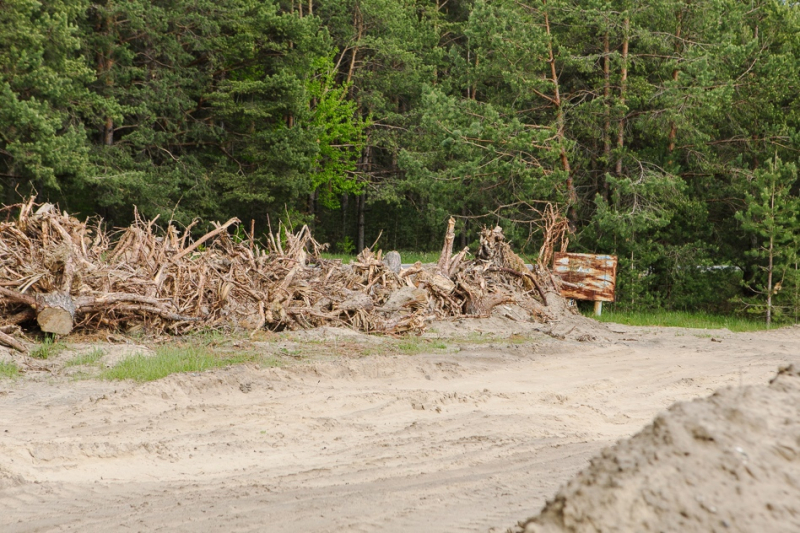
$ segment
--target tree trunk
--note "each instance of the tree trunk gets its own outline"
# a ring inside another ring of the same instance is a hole
[[[767,294],[766,325],[768,329],[771,325],[772,308],[773,284],[773,250],[774,240],[773,236],[770,236],[769,255],[768,273]]]
[[[348,71],[347,79],[346,83],[351,83],[359,49],[359,45],[363,34],[363,19],[357,5],[354,10],[353,20],[353,24],[356,29],[357,36],[355,45],[353,46],[351,59]],[[349,90],[352,98],[352,86]]]
[[[16,176],[15,170],[12,163],[11,167],[8,171],[8,173],[11,177],[6,181],[7,185],[5,189],[5,205],[14,205],[17,201],[18,198],[15,193],[17,189],[21,182]]]
[[[629,39],[630,19],[626,14],[623,25],[623,29],[624,35],[623,40],[620,91],[620,102],[623,107],[625,102],[627,83],[627,76],[628,72],[627,65],[629,45]],[[616,164],[616,175],[622,176],[622,150],[624,147],[624,139],[625,115],[620,118],[618,125],[617,147],[619,152]]]
[[[571,168],[564,144],[565,138],[565,122],[557,72],[554,56],[552,35],[550,30],[549,17],[547,10],[547,0],[542,0],[548,44],[548,62],[550,66],[551,81],[553,84],[554,95],[552,101],[556,108],[556,135],[559,142],[559,154],[562,168],[567,175],[566,182],[569,207],[568,208],[568,216],[571,228],[573,228],[577,217],[575,209],[575,205],[577,202],[577,194],[575,189],[571,172]]]
[[[365,213],[366,191],[358,197],[357,206],[358,233],[357,234],[357,250],[359,253],[365,249]]]
[[[111,72],[115,62],[113,56],[114,48],[112,42],[116,40],[112,38],[116,24],[115,18],[108,16],[104,21],[106,28],[108,40],[108,47],[99,53],[98,62],[98,74],[105,77],[104,83],[109,93],[114,85],[113,77]],[[114,122],[111,116],[106,116],[104,119],[102,144],[105,146],[112,146],[114,142]]]
[[[545,10],[544,12],[546,33],[548,38],[548,61],[551,73],[551,81],[553,84],[554,96],[552,100],[556,108],[557,138],[561,141],[560,158],[562,164],[562,168],[569,173],[571,169],[567,155],[563,145],[565,127],[564,122],[563,110],[557,73],[554,56],[552,39],[549,21],[549,16],[546,10],[546,0],[542,0]],[[568,175],[567,181],[568,189],[571,199],[574,194],[574,189],[571,175]]]
[[[603,63],[604,85],[604,115],[603,132],[604,156],[605,160],[604,169],[604,173],[609,167],[611,159],[610,118],[610,53],[609,34],[607,30],[604,35],[604,59]],[[603,183],[603,197],[607,202],[609,199],[609,189],[607,181],[604,174]]]
[[[683,10],[677,12],[677,20],[675,38],[675,45],[676,61],[681,51],[681,42],[680,42],[682,31],[682,24]],[[677,123],[672,119],[670,126],[670,130],[668,136],[668,150],[671,154],[675,148],[675,141],[677,133]],[[679,71],[677,64],[672,73],[672,78],[674,82],[678,81],[680,71]]]
[[[114,62],[110,56],[111,52],[110,50],[105,54],[100,54],[98,69],[101,74],[105,76],[105,84],[109,91],[113,88],[113,81],[111,76],[111,72]],[[114,143],[114,122],[112,116],[106,116],[104,120],[102,142],[104,146],[112,146]]]
[[[341,210],[342,214],[341,223],[341,238],[342,242],[343,242],[348,233],[347,230],[347,212],[349,205],[349,193],[343,193],[341,200]]]
[[[770,228],[770,233],[768,255],[768,265],[767,272],[768,276],[767,285],[767,299],[766,322],[767,329],[771,326],[772,310],[773,282],[774,256],[774,237],[775,231],[774,226]],[[775,186],[773,181],[770,202],[770,213],[774,224],[775,204]]]
[[[315,228],[316,214],[316,201],[318,197],[318,191],[315,190],[308,194],[307,203],[307,209],[309,216],[309,225],[312,230]]]
[[[114,142],[114,125],[112,117],[106,117],[104,126],[103,143],[106,146],[112,146]]]
[[[365,210],[367,194],[366,188],[361,195],[357,197],[357,252],[359,253],[365,249]],[[362,153],[360,164],[360,169],[362,176],[365,176],[367,181],[370,179],[371,171],[371,149],[369,135],[367,135]]]

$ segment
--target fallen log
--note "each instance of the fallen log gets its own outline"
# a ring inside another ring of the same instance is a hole
[[[0,294],[10,301],[25,304],[34,312],[22,311],[12,316],[8,322],[13,323],[21,322],[34,315],[42,331],[62,335],[66,335],[72,331],[75,315],[75,305],[70,295],[62,292],[56,292],[32,296],[8,289],[0,286]]]

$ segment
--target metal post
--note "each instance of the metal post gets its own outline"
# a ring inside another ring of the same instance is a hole
[[[601,316],[602,310],[602,301],[595,301],[594,304],[594,312],[595,316]]]

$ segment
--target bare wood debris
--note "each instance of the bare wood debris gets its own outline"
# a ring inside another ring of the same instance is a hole
[[[439,264],[399,269],[398,258],[392,256],[387,265],[380,251],[363,250],[351,265],[319,256],[324,247],[314,240],[307,226],[294,233],[284,227],[268,236],[266,246],[259,245],[250,234],[246,240],[237,240],[229,233],[240,221],[232,219],[194,241],[188,228],[181,232],[172,224],[164,229],[138,215],[131,227],[109,233],[98,219],[78,220],[50,204],[36,205],[33,197],[26,202],[0,210],[16,217],[0,224],[0,327],[37,323],[42,331],[63,335],[75,330],[127,330],[145,328],[150,331],[178,334],[201,329],[239,330],[296,329],[333,325],[390,335],[422,331],[433,318],[488,316],[496,305],[513,302],[527,310],[535,321],[550,321],[567,308],[553,303],[562,298],[549,271],[539,268],[531,272],[511,249],[499,228],[483,230],[477,259],[467,260],[467,248],[453,255],[454,221],[450,220]],[[0,343],[22,351],[25,345],[4,333]]]

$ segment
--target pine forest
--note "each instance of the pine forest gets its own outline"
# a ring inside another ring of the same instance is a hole
[[[455,217],[455,244],[474,248],[484,227],[500,226],[521,255],[535,263],[545,211],[553,206],[569,221],[569,252],[615,254],[619,259],[616,307],[635,309],[671,309],[748,314],[796,323],[800,309],[800,4],[786,0],[288,0],[0,0],[0,204],[12,205],[34,195],[81,219],[98,215],[109,228],[129,225],[138,212],[143,216],[208,231],[212,222],[237,217],[259,234],[278,224],[308,225],[317,241],[330,243],[332,253],[353,254],[376,242],[383,250],[438,251],[450,217]]]

